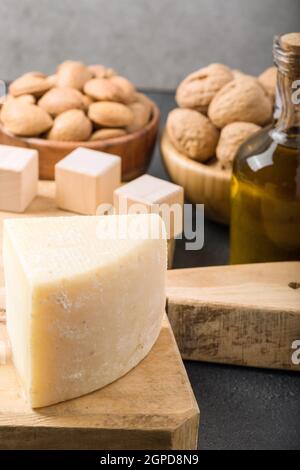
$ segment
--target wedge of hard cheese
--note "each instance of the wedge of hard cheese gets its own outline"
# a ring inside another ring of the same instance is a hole
[[[85,217],[68,217],[6,220],[4,226],[4,262],[7,310],[7,326],[12,348],[14,362],[23,385],[27,399],[33,408],[43,407],[83,395],[99,389],[121,377],[134,367],[148,354],[158,337],[165,308],[165,277],[167,265],[167,246],[160,217],[156,215],[133,215],[129,216]]]

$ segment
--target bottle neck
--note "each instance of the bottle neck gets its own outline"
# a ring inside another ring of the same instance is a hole
[[[275,117],[277,121],[276,127],[271,130],[271,136],[280,144],[299,149],[300,147],[300,33],[287,33],[289,34],[274,37],[273,52],[274,61],[278,70]]]
[[[280,126],[284,126],[284,129],[288,129],[294,127],[300,127],[300,72],[298,80],[294,75],[283,74],[285,73],[278,71],[277,96],[276,108],[281,109],[280,115],[278,123]]]

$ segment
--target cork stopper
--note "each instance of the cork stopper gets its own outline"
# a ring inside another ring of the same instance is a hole
[[[280,39],[280,42],[282,49],[288,52],[296,53],[300,53],[300,33],[291,33],[283,35]]]

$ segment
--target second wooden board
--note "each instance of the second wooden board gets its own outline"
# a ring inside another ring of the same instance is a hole
[[[266,368],[300,371],[300,332],[300,262],[293,263],[280,263],[202,268],[170,271],[168,275],[168,313],[183,359]]]

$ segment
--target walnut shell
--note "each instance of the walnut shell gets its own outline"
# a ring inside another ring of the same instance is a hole
[[[41,96],[47,91],[52,88],[52,83],[47,78],[47,77],[40,73],[36,72],[31,72],[33,73],[28,73],[16,79],[9,87],[9,92],[12,96],[17,97],[28,94],[33,95],[37,97]]]
[[[231,70],[223,64],[212,64],[207,67],[201,69],[189,75],[179,86],[177,90],[176,97],[177,102],[180,107],[194,109],[206,114],[210,103],[217,92],[234,78]]]
[[[56,83],[57,87],[67,87],[74,88],[81,91],[83,88],[86,82],[92,78],[92,73],[85,65],[80,62],[72,61],[66,61],[58,67]]]
[[[252,75],[245,73],[238,69],[236,69],[232,71],[234,79],[243,79],[248,78],[256,80],[256,77]]]
[[[49,130],[53,123],[52,119],[48,113],[36,105],[25,103],[17,99],[10,100],[4,104],[1,110],[1,120],[5,128],[14,134],[19,136],[30,137],[35,137]]]
[[[84,89],[85,94],[98,101],[107,101],[124,102],[125,100],[124,94],[122,89],[118,85],[114,83],[109,79],[99,78],[95,78],[90,80],[85,84]]]
[[[276,94],[277,80],[277,68],[275,67],[270,67],[262,73],[259,77],[259,81],[263,86],[266,90],[272,99],[273,100],[275,101]]]
[[[208,115],[211,120],[218,128],[222,128],[233,122],[250,122],[259,125],[265,125],[272,121],[272,103],[267,93],[256,79],[248,77],[234,79],[222,88],[213,99],[209,107]]]
[[[143,103],[141,102],[136,102],[129,105],[129,106],[133,113],[134,118],[133,121],[130,126],[127,127],[127,132],[132,133],[144,128],[149,122],[151,115],[151,109]]]
[[[95,123],[101,126],[106,127],[126,127],[131,125],[134,119],[133,111],[127,106],[123,104],[112,102],[104,101],[102,102],[97,102],[90,105],[88,114],[90,119]]]
[[[84,103],[83,96],[77,89],[65,87],[55,87],[49,91],[39,100],[38,105],[50,114],[56,116],[68,110],[73,109],[84,109]]]
[[[106,129],[101,129],[93,133],[90,139],[90,141],[101,141],[125,136],[127,133],[125,129],[113,128],[104,128]]]
[[[75,109],[66,111],[56,117],[52,128],[48,134],[47,139],[55,141],[60,141],[81,142],[89,140],[92,132],[92,124],[86,116],[82,110]]]
[[[167,122],[167,130],[170,140],[177,149],[189,157],[200,162],[203,162],[214,156],[218,142],[219,136],[219,132],[215,126],[210,122],[208,118],[195,110],[183,109],[179,109],[177,108],[170,112]]]
[[[257,132],[263,128],[257,125],[252,123],[240,122],[236,122],[227,125],[222,129],[219,142],[217,148],[216,154],[219,161],[225,166],[230,166],[234,159],[241,145],[250,137]]]

